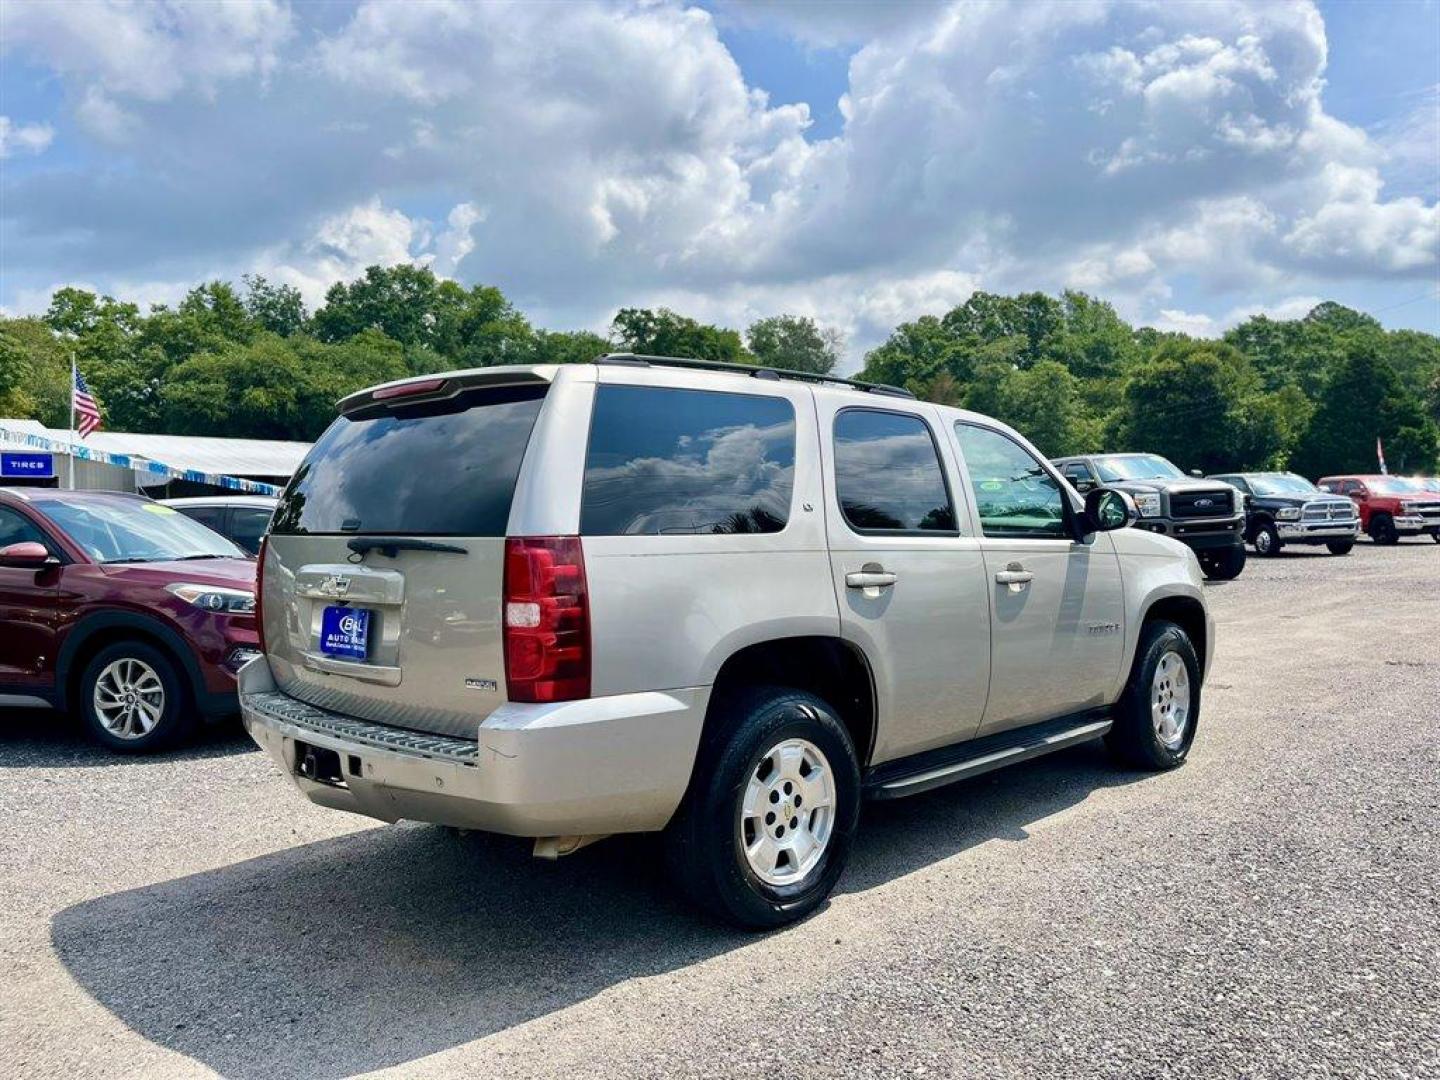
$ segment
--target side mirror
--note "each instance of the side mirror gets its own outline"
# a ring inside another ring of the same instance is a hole
[[[56,561],[45,546],[38,542],[26,541],[13,544],[0,548],[0,566],[25,569],[40,569]]]
[[[1107,488],[1095,487],[1086,494],[1082,530],[1087,535],[1094,532],[1112,531],[1126,527],[1136,520],[1139,516],[1132,498],[1125,492]]]
[[[1189,476],[1197,478],[1203,478],[1204,474],[1202,470],[1198,469],[1189,469]]]
[[[1094,481],[1088,478],[1074,478],[1072,482],[1078,492],[1083,494],[1095,489],[1096,485]]]

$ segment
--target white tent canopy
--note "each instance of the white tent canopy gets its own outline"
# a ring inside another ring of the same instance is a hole
[[[311,446],[303,442],[113,432],[101,430],[76,443],[94,450],[139,457],[177,469],[244,477],[288,477],[296,470]],[[51,439],[58,443],[68,443],[71,435],[67,430],[48,429],[37,421],[0,418],[0,429]],[[5,450],[27,448],[19,445],[13,446],[0,435]]]

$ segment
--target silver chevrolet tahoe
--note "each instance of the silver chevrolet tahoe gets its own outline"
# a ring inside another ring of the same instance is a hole
[[[409,819],[534,838],[537,854],[561,854],[605,834],[659,830],[672,875],[695,902],[744,927],[776,927],[822,903],[844,869],[864,798],[899,798],[1102,736],[1122,762],[1162,770],[1182,764],[1194,739],[1214,635],[1196,557],[1176,540],[1135,529],[1129,496],[1100,487],[1081,498],[1025,438],[988,417],[921,402],[901,390],[764,369],[619,354],[581,365],[486,368],[404,380],[350,395],[285,490],[259,560],[263,656],[242,669],[240,695],[247,730],[312,802],[390,822]]]

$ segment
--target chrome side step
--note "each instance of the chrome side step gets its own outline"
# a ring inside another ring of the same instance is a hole
[[[865,784],[865,796],[875,799],[894,799],[930,790],[1102,737],[1110,730],[1113,720],[1107,715],[1092,714],[1063,721],[1046,723],[945,748],[881,766],[872,771]]]

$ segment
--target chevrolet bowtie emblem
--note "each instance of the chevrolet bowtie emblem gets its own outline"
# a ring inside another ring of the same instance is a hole
[[[319,585],[318,590],[322,595],[336,598],[343,597],[348,593],[351,583],[351,578],[335,575],[326,579]]]

